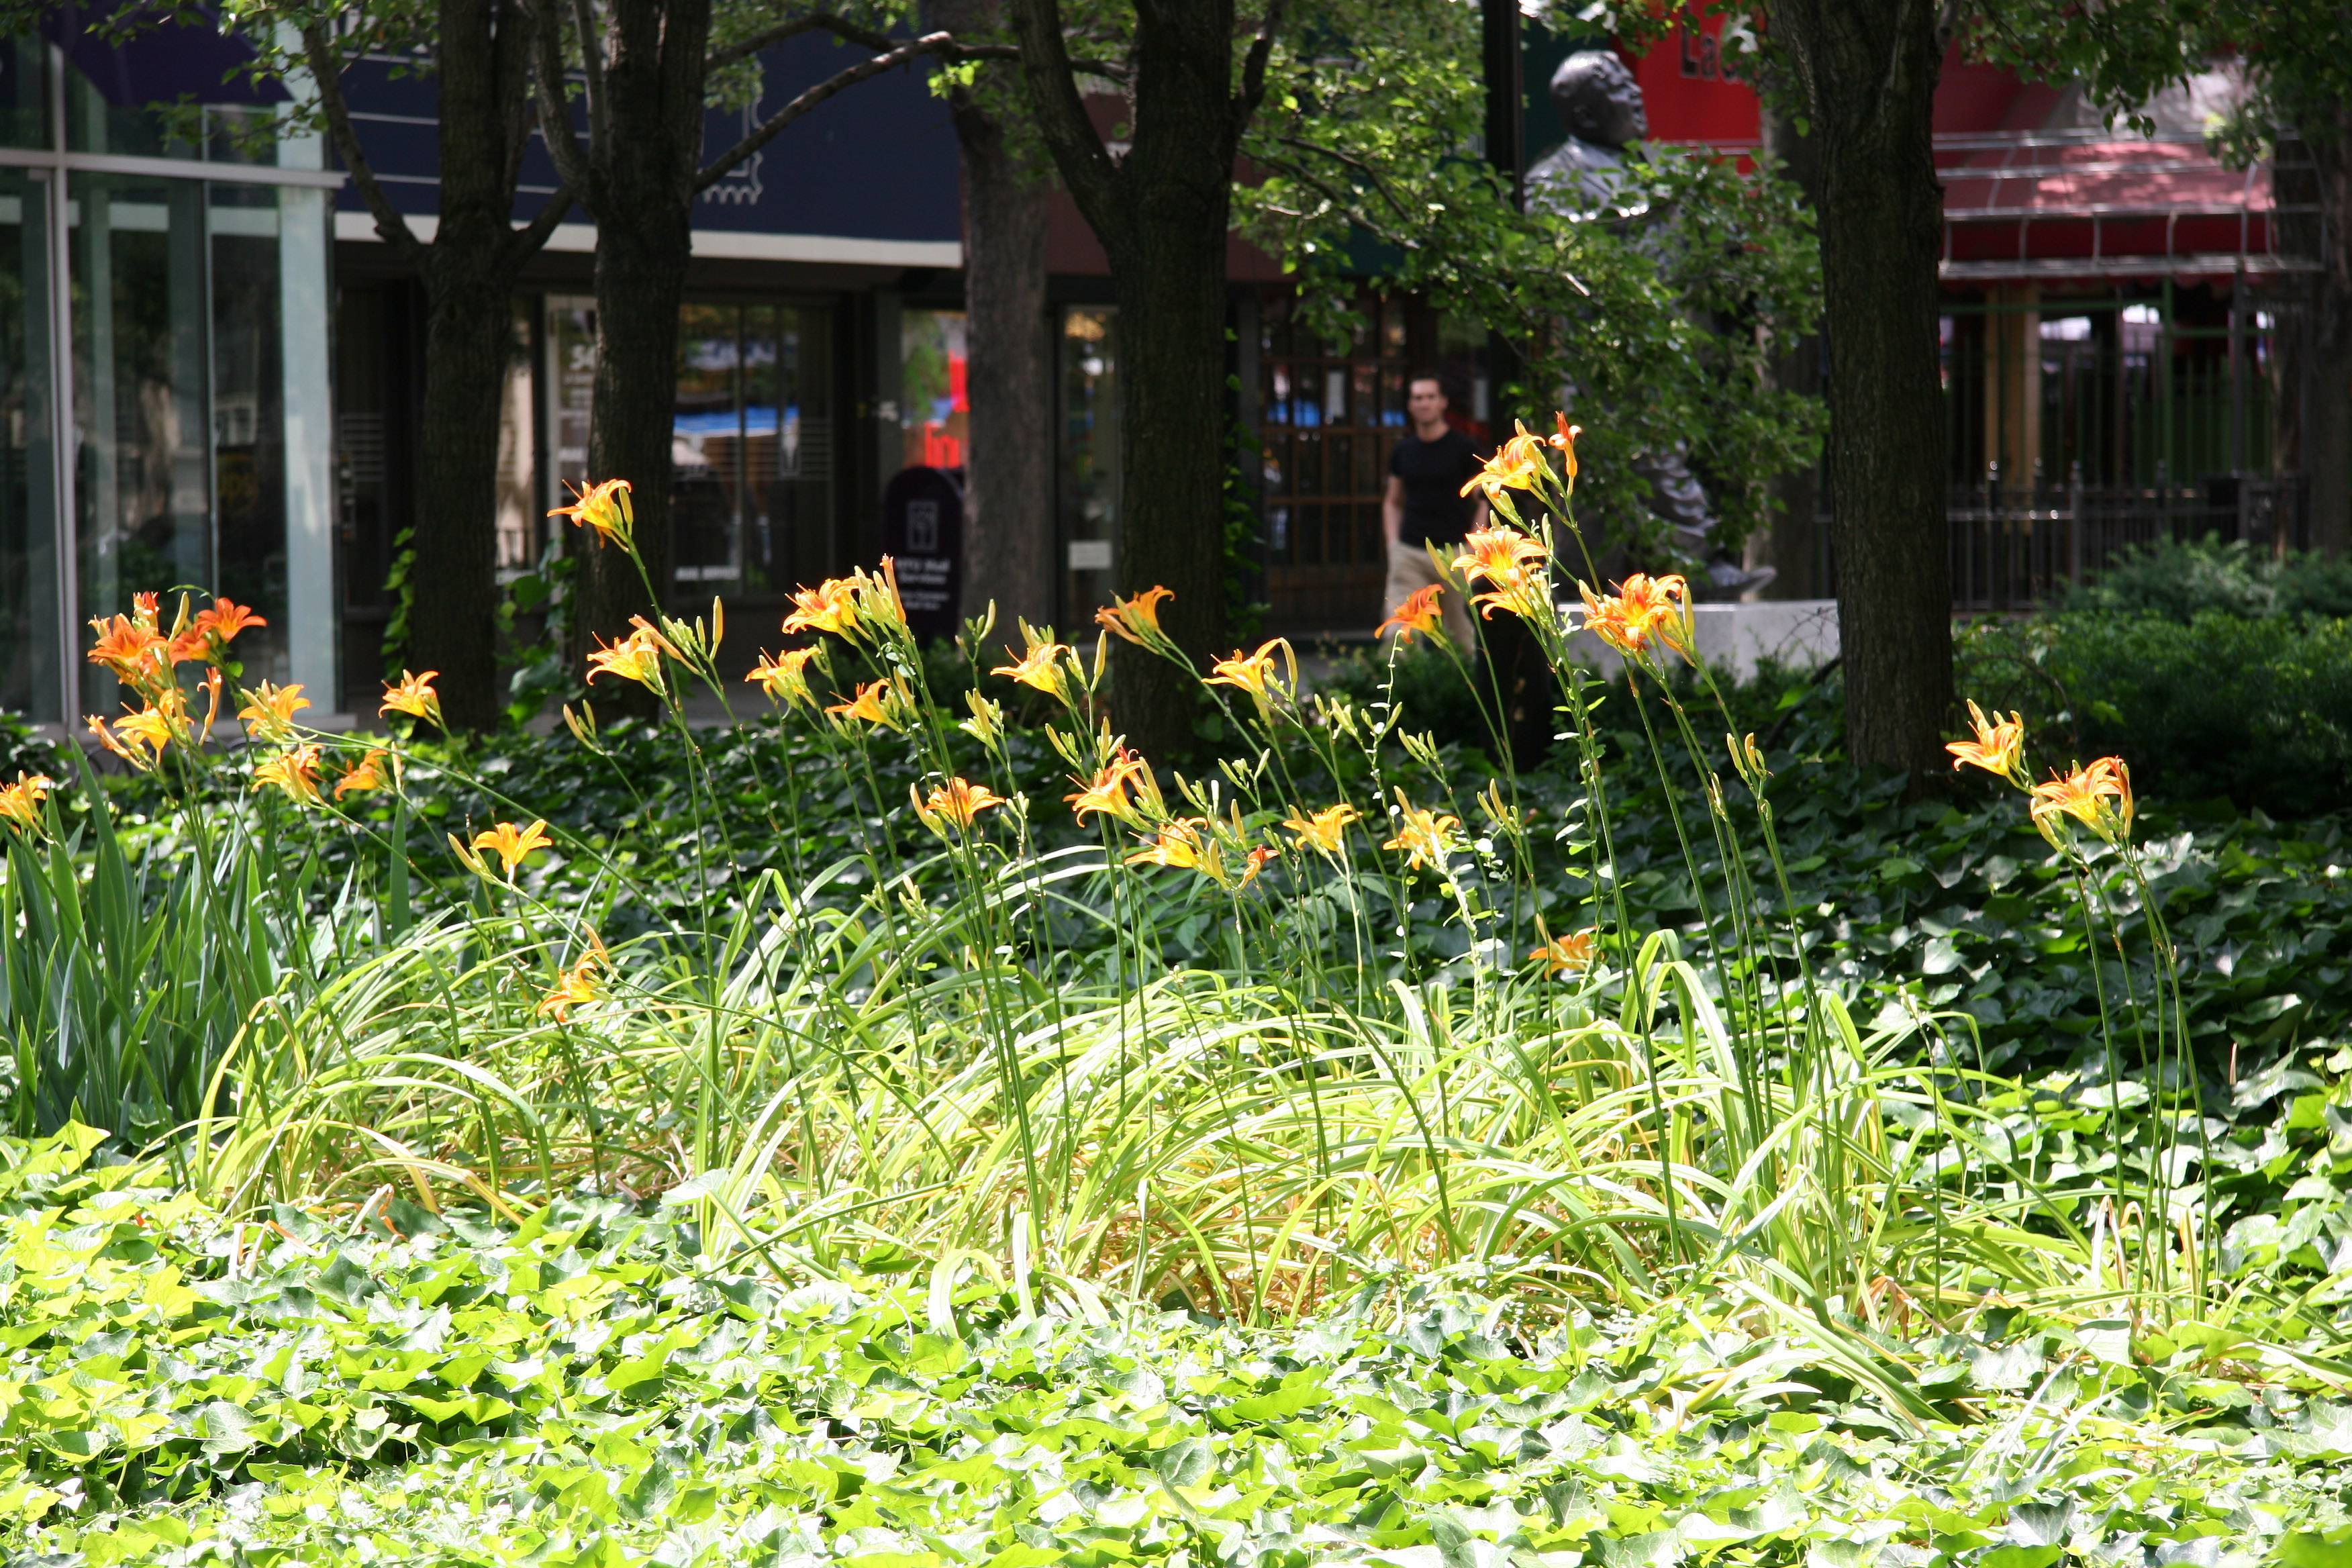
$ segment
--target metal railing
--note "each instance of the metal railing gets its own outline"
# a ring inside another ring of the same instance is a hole
[[[2269,477],[2218,475],[2191,486],[2159,480],[2147,487],[2087,486],[2080,483],[2023,487],[1954,487],[1948,507],[1954,607],[1970,612],[2030,609],[2052,598],[2061,584],[2093,581],[2120,555],[2164,538],[2183,541],[2211,535],[2268,548],[2303,546],[2307,528],[2306,483],[2302,476]]]

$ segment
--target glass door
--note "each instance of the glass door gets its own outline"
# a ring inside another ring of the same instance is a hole
[[[685,599],[706,597],[710,584],[753,595],[781,594],[832,572],[835,510],[834,354],[831,314],[818,307],[695,301],[682,306],[674,395],[671,490],[676,589]],[[555,454],[551,482],[587,483],[595,355],[593,304],[577,299],[549,300],[547,416]]]
[[[257,610],[268,623],[238,641],[246,682],[286,678],[286,468],[278,192],[270,187],[79,172],[68,176],[79,601],[76,621],[124,613],[136,592],[174,596],[226,595]],[[83,672],[83,701],[91,711],[107,712],[117,703],[111,678],[94,668]]]
[[[53,268],[48,182],[9,169],[0,172],[0,706],[40,721],[58,721],[66,643],[60,612],[56,455],[50,434],[54,427],[52,322],[47,306]]]

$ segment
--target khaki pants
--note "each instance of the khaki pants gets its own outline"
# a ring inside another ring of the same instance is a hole
[[[1445,630],[1464,654],[1475,654],[1477,645],[1465,582],[1449,566],[1441,569],[1425,545],[1391,542],[1387,545],[1388,569],[1384,595],[1383,617],[1393,616],[1414,592],[1432,584],[1440,586],[1439,605]],[[1434,547],[1450,560],[1454,548],[1447,544]]]

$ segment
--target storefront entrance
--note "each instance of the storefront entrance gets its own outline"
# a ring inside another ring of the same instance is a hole
[[[247,682],[292,679],[331,700],[336,686],[331,521],[326,195],[341,178],[323,172],[315,139],[278,140],[272,163],[229,161],[227,142],[174,142],[146,110],[112,103],[53,46],[20,40],[0,50],[0,705],[51,723],[116,706],[114,681],[79,657],[88,618],[127,612],[133,593],[227,595],[258,610],[269,623],[238,642]]]

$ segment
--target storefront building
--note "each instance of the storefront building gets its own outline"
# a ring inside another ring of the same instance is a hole
[[[337,690],[330,365],[330,194],[339,183],[312,138],[277,137],[258,158],[230,141],[233,121],[278,112],[262,98],[208,108],[189,137],[142,107],[201,84],[217,94],[226,58],[200,33],[167,50],[109,50],[66,29],[0,46],[0,706],[52,724],[116,707],[114,681],[81,658],[88,618],[127,611],[133,592],[226,594],[260,610],[269,624],[239,640],[248,680],[299,681],[316,693]]]

